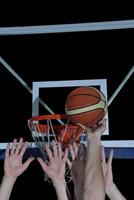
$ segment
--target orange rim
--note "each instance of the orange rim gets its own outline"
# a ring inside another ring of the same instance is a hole
[[[67,116],[64,114],[52,114],[48,115],[36,116],[35,116],[29,119],[31,121],[37,121],[46,120],[51,119],[49,120],[54,119],[67,119]]]
[[[70,124],[64,125],[59,124],[57,125],[53,125],[53,128],[57,137],[58,141],[62,142],[64,144],[68,144],[79,140],[81,134],[83,133],[83,129],[78,125],[74,124]],[[35,129],[36,131],[41,133],[42,134],[46,134],[48,129],[49,125],[45,124],[41,124],[41,123],[36,124],[36,121],[51,120],[56,119],[54,120],[61,119],[67,119],[67,116],[64,114],[51,114],[49,115],[35,116],[29,119],[28,122],[28,123],[30,127]]]

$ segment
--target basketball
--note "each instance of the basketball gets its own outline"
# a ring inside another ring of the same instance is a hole
[[[70,92],[66,99],[65,104],[65,111],[68,118],[73,124],[78,124],[78,123],[82,124],[87,127],[92,127],[98,123],[103,119],[106,114],[107,110],[107,106],[106,99],[105,95],[99,90],[94,87],[84,86],[80,86],[82,87],[79,87]]]

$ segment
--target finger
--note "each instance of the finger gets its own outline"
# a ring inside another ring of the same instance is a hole
[[[101,149],[102,162],[104,162],[105,164],[106,160],[105,155],[104,146],[102,144]]]
[[[106,130],[106,123],[107,119],[106,118],[101,121],[103,122],[100,122],[100,127],[97,129],[103,132]]]
[[[91,133],[92,131],[92,129],[88,127],[87,127],[84,125],[80,123],[77,123],[77,125],[78,125],[84,130],[88,133],[88,132]]]
[[[20,150],[20,154],[18,155],[23,156],[28,146],[28,142],[24,142],[22,145],[21,149]]]
[[[17,142],[17,139],[14,139],[12,144],[11,149],[10,155],[13,155],[15,151]]]
[[[101,136],[106,129],[106,119],[105,119],[93,127],[93,133],[95,133],[100,136]]]
[[[58,156],[57,145],[55,141],[53,139],[52,143],[53,153],[56,158]]]
[[[6,149],[5,154],[5,158],[8,158],[9,156],[10,147],[10,143],[8,143]]]
[[[62,158],[63,154],[61,146],[61,144],[62,143],[58,142],[58,154],[59,158]]]
[[[113,148],[110,152],[109,158],[108,161],[108,165],[111,166],[112,166],[113,154]]]
[[[48,157],[50,161],[53,159],[52,151],[50,149],[48,144],[45,145],[45,150],[47,151]]]
[[[23,143],[23,138],[20,138],[18,143],[16,147],[15,154],[19,154],[20,151],[22,147]]]
[[[47,171],[48,167],[47,165],[42,158],[38,157],[37,158],[37,159],[43,170],[43,171],[47,172],[48,170]]]
[[[75,141],[73,144],[72,144],[75,155],[75,158],[77,156],[78,152],[78,147]]]
[[[23,163],[23,172],[27,169],[30,164],[35,158],[34,157],[30,157],[30,159],[29,157],[27,161]]]
[[[72,162],[67,158],[66,162],[70,170],[72,167]]]
[[[75,158],[75,154],[73,148],[71,144],[69,144],[69,148],[72,160],[76,159]]]
[[[77,159],[80,160],[84,160],[82,161],[86,160],[86,148],[84,144],[80,144],[80,147],[79,147]]]
[[[66,148],[65,151],[63,158],[63,161],[66,161],[68,157],[68,148]]]
[[[84,130],[88,129],[87,128],[86,126],[80,123],[77,123],[77,125],[78,125]]]

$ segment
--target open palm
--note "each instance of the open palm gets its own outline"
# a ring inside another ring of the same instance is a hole
[[[59,180],[63,180],[65,175],[65,166],[68,154],[68,150],[66,149],[64,154],[63,154],[61,146],[61,145],[58,141],[58,144],[55,143],[55,141],[52,142],[53,152],[49,147],[47,143],[46,147],[45,145],[46,149],[49,159],[49,164],[47,165],[41,157],[37,158],[37,159],[39,162],[41,166],[44,171],[52,180],[52,181]]]
[[[10,144],[7,145],[6,152],[5,156],[4,165],[5,176],[10,177],[16,178],[17,177],[25,171],[34,158],[33,157],[29,158],[26,162],[22,163],[22,159],[25,152],[28,144],[26,143],[28,142],[24,142],[23,144],[23,140],[21,137],[18,144],[17,145],[17,140],[15,139],[14,138],[13,143],[11,149],[10,148]]]

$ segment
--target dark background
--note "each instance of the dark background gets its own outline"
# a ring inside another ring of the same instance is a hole
[[[0,55],[27,83],[31,88],[33,81],[73,80],[92,79],[99,79],[106,78],[108,83],[108,100],[134,64],[133,48],[134,44],[133,36],[134,32],[133,28],[124,30],[101,31],[54,34],[31,35],[19,36],[0,36]],[[0,27],[16,26],[39,25],[60,24],[107,21],[115,20],[123,20],[134,19],[134,15],[131,9],[123,9],[120,4],[120,13],[117,7],[112,4],[101,6],[97,2],[95,6],[88,6],[85,4],[74,5],[70,4],[55,4],[51,1],[51,6],[45,4],[42,9],[37,6],[36,9],[30,8],[28,5],[23,7],[21,4],[16,9],[12,7],[6,13],[6,5],[3,5],[0,17]],[[27,126],[27,120],[31,117],[32,109],[32,95],[0,64],[0,84],[1,96],[0,101],[1,109],[0,122],[1,120],[0,131],[0,142],[11,142],[15,136],[17,138],[23,136],[25,140],[32,141],[30,132]],[[134,140],[133,116],[133,101],[134,103],[133,91],[134,79],[133,74],[112,103],[109,108],[109,117],[110,135],[102,139],[109,139]],[[44,183],[42,170],[35,160],[26,172],[18,178],[12,194],[11,199],[16,199],[20,198],[31,199],[43,198],[50,199],[56,199],[55,192],[51,184]],[[134,164],[134,160],[130,159],[114,159],[113,164],[114,179],[116,184],[127,199],[133,199],[133,186],[129,181],[134,178],[133,170]],[[58,99],[55,94],[51,94],[50,103],[50,108]],[[3,173],[3,161],[0,161],[1,177]],[[73,194],[72,182],[69,187]]]

